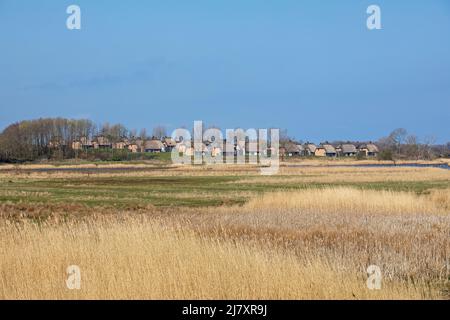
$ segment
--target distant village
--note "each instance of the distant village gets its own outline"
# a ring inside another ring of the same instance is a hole
[[[231,143],[225,140],[220,145],[223,147],[218,147],[211,141],[203,141],[203,145],[199,147],[193,144],[188,145],[182,141],[177,141],[170,137],[166,137],[159,139],[154,137],[150,139],[146,140],[139,138],[124,138],[114,143],[104,136],[99,136],[92,139],[82,138],[76,141],[72,142],[72,149],[78,151],[94,149],[110,149],[127,150],[132,153],[157,153],[172,152],[174,149],[181,153],[188,155],[193,155],[197,153],[205,154],[210,153],[213,157],[221,155],[226,156],[249,155],[259,155],[260,151],[266,154],[277,152],[271,148],[264,150],[258,150],[258,141],[251,141],[247,139],[244,141],[237,141],[237,139]],[[359,155],[366,157],[377,157],[379,153],[379,147],[373,143],[366,143],[357,145],[349,143],[335,145],[327,143],[322,143],[317,145],[313,143],[297,143],[293,141],[281,142],[278,152],[280,156],[293,157],[355,157]],[[57,147],[55,144],[49,147]]]
[[[184,156],[208,155],[213,157],[252,156],[265,156],[278,155],[283,159],[301,157],[332,158],[354,158],[358,159],[371,158],[381,160],[450,158],[450,142],[437,145],[432,137],[421,139],[401,128],[393,130],[388,136],[378,139],[376,143],[369,141],[343,141],[312,143],[306,140],[300,141],[288,136],[287,131],[280,134],[279,144],[274,149],[269,141],[257,141],[257,135],[244,135],[221,141],[203,141],[197,144],[167,135],[166,130],[163,126],[155,126],[150,136],[143,128],[139,134],[134,130],[129,130],[121,124],[110,125],[106,123],[100,126],[87,119],[41,118],[13,123],[5,128],[0,134],[0,162],[17,162],[74,159],[109,161],[144,160],[157,158],[166,159],[165,155],[175,150]]]

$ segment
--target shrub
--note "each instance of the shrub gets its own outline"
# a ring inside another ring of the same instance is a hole
[[[393,154],[391,150],[384,150],[379,153],[378,158],[380,160],[393,160]]]
[[[361,152],[357,153],[356,159],[358,160],[362,160],[366,159],[366,154],[364,152]]]

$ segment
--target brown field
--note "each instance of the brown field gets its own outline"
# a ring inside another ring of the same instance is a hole
[[[0,294],[0,299],[346,299],[450,299],[450,170],[431,168],[336,168],[322,166],[303,168],[283,167],[276,177],[259,176],[258,169],[232,166],[183,168],[170,166],[164,168],[141,164],[142,171],[92,172],[36,172],[26,166],[0,167]],[[371,265],[380,266],[383,278],[381,290],[368,290],[366,268]],[[66,267],[77,264],[81,269],[81,290],[69,290],[66,286]]]

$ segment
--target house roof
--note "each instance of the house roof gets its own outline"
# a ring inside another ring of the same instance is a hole
[[[142,146],[143,142],[143,140],[139,138],[135,139],[137,138],[133,138],[132,140],[131,138],[130,144],[133,144],[138,146]]]
[[[336,153],[336,151],[334,147],[332,145],[328,144],[323,144],[322,146],[325,150],[326,153]]]
[[[288,153],[294,153],[299,152],[301,151],[298,145],[297,145],[293,143],[287,143],[284,147],[285,151]],[[281,148],[280,149],[281,151]]]
[[[345,153],[356,153],[357,151],[356,147],[352,144],[344,144],[340,147],[342,148],[342,152]]]
[[[379,151],[378,147],[374,144],[367,144],[367,146],[366,146],[368,151],[371,152],[376,153],[374,152],[379,152]]]
[[[98,143],[100,145],[107,145],[111,144],[111,143],[107,137],[103,136],[98,136],[94,138],[93,141],[94,142]]]
[[[314,152],[316,151],[317,147],[316,145],[312,144],[307,144],[306,148],[311,152],[315,153]]]
[[[145,142],[145,149],[148,150],[160,150],[164,149],[164,146],[162,142],[158,140],[150,140]]]

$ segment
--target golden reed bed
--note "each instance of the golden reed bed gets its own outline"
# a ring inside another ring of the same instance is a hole
[[[53,210],[55,215],[43,223],[35,223],[29,218],[0,220],[0,299],[132,299],[136,298],[153,299],[448,299],[448,255],[450,248],[449,190],[435,191],[428,195],[360,190],[349,188],[333,188],[267,194],[254,199],[244,206],[194,209],[163,209],[149,208],[138,213],[116,211],[67,217],[63,208]],[[383,273],[382,290],[369,290],[366,285],[366,268],[373,264],[380,266]],[[67,266],[76,264],[82,269],[81,290],[68,290],[65,283]],[[2,206],[0,210],[14,211],[16,206]],[[93,212],[101,208],[85,208]]]
[[[0,298],[5,299],[174,299],[387,299],[395,298],[404,299],[441,298],[437,291],[419,285],[414,286],[405,282],[387,281],[379,292],[368,290],[362,273],[349,273],[340,271],[339,267],[322,260],[317,256],[311,256],[305,261],[300,261],[297,256],[288,252],[267,250],[245,244],[211,240],[184,229],[167,227],[159,221],[126,219],[122,221],[92,221],[74,224],[37,226],[27,223],[19,227],[5,224],[0,227],[5,238],[2,245],[1,256]],[[81,269],[81,290],[68,290],[65,285],[66,267],[76,263]]]

